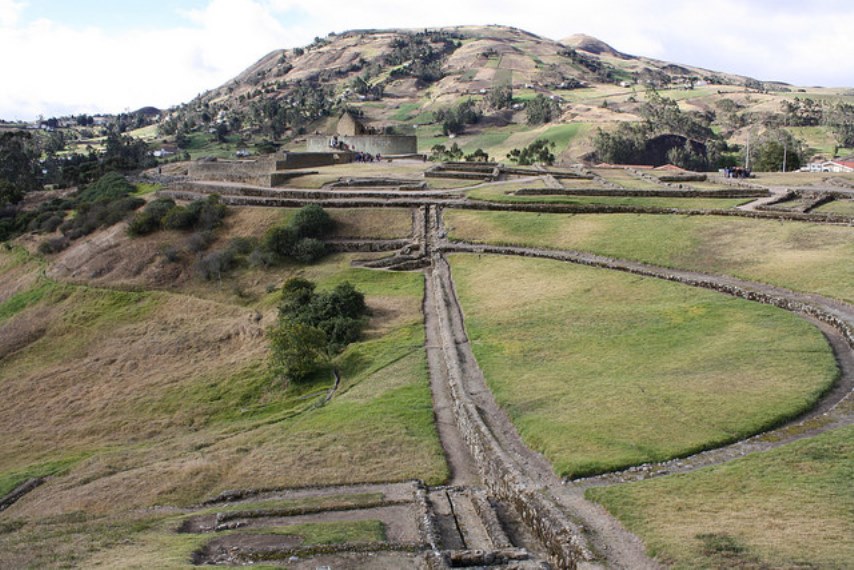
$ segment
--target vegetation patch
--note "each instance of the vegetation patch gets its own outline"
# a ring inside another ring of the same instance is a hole
[[[849,263],[854,256],[854,228],[803,223],[782,223],[777,221],[693,216],[672,216],[620,214],[582,215],[458,211],[448,210],[444,216],[451,238],[475,242],[507,244],[586,251],[620,259],[635,260],[663,266],[729,275],[837,298],[854,303],[854,264]]]
[[[850,513],[854,507],[854,428],[849,426],[720,465],[685,474],[674,475],[641,482],[586,490],[587,497],[601,503],[644,541],[650,554],[678,568],[792,568],[801,567],[844,568],[854,559],[854,545],[850,539],[854,526]]]
[[[804,320],[782,310],[668,282],[551,261],[485,256],[454,255],[452,265],[474,351],[498,402],[507,410],[529,447],[544,453],[561,476],[586,476],[651,461],[659,461],[728,443],[767,429],[808,410],[836,379],[838,372],[832,352],[821,333]]]

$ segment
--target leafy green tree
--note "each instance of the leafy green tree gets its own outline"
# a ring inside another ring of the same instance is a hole
[[[634,125],[627,123],[620,123],[616,131],[610,132],[599,129],[594,139],[594,147],[598,158],[605,162],[617,164],[635,163],[637,159],[643,152],[647,134],[646,130],[640,125]]]
[[[539,94],[527,103],[526,114],[527,112],[527,123],[530,125],[536,125],[550,122],[558,117],[560,113],[560,106],[558,102],[546,97],[542,94]]]
[[[502,83],[493,88],[487,95],[486,99],[488,104],[495,109],[503,109],[512,107],[513,93],[512,85],[508,83]]]
[[[318,328],[304,323],[281,319],[279,323],[267,333],[270,341],[272,367],[275,373],[296,382],[302,381],[320,368],[328,359],[326,334]]]
[[[508,153],[507,158],[512,162],[522,165],[541,164],[551,165],[555,162],[555,157],[551,150],[555,148],[555,142],[543,139],[538,139],[522,149],[513,149]]]
[[[334,229],[334,222],[327,212],[319,204],[309,204],[304,206],[295,214],[291,224],[296,230],[299,237],[309,237],[316,238],[324,236]]]
[[[341,283],[330,292],[316,293],[315,284],[302,278],[292,278],[283,285],[278,325],[270,333],[274,370],[295,381],[301,380],[327,363],[331,357],[358,339],[365,324],[368,310],[362,293],[358,291],[348,282]]]
[[[0,137],[0,207],[9,204],[14,204],[20,201],[26,193],[41,188],[41,169],[38,161],[39,153],[31,134],[26,132],[5,132]]]

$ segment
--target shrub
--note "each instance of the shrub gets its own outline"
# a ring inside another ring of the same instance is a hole
[[[236,260],[234,253],[227,249],[225,250],[212,252],[202,257],[196,264],[196,271],[206,280],[221,279],[224,274],[234,267]]]
[[[95,182],[91,184],[84,190],[78,194],[77,199],[79,203],[92,203],[100,201],[110,201],[125,197],[135,191],[135,188],[129,183],[125,177],[115,172],[108,172]]]
[[[197,232],[190,235],[186,242],[187,248],[189,251],[198,253],[206,250],[213,242],[215,238],[213,232],[207,231]]]
[[[329,293],[315,293],[315,283],[301,278],[293,278],[284,283],[278,324],[270,333],[273,367],[275,371],[295,381],[299,381],[319,368],[331,355],[341,351],[350,343],[358,339],[365,324],[368,310],[363,295],[347,282],[340,284]]]
[[[247,237],[234,237],[229,244],[228,249],[236,254],[243,255],[248,255],[257,247],[257,241],[255,238]]]
[[[555,142],[542,139],[538,139],[522,149],[514,149],[509,152],[507,156],[511,161],[520,165],[529,165],[537,163],[552,165],[555,160],[555,156],[551,151],[555,146]]]
[[[176,206],[171,208],[162,219],[162,224],[163,228],[173,230],[184,230],[191,229],[196,221],[195,212],[189,210],[185,207],[181,206]]]
[[[320,206],[316,204],[310,204],[301,208],[295,215],[290,225],[295,228],[299,237],[309,237],[316,238],[324,236],[334,229],[334,222],[325,210]]]
[[[39,253],[47,255],[60,252],[67,248],[69,244],[69,240],[64,236],[60,237],[47,239],[39,244],[38,249]]]
[[[128,228],[128,233],[132,236],[140,236],[149,234],[159,230],[161,227],[160,218],[148,211],[142,211],[144,212],[137,213],[129,223]]]
[[[298,240],[297,230],[291,226],[278,226],[270,229],[265,235],[263,242],[266,250],[280,257],[285,257],[290,256]]]
[[[303,238],[297,242],[292,252],[292,256],[298,261],[302,263],[311,263],[323,257],[326,253],[326,246],[324,242],[314,238]]]

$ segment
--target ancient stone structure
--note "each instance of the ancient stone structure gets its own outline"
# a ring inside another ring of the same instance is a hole
[[[368,153],[374,155],[379,154],[384,156],[393,155],[408,155],[417,153],[417,137],[413,135],[399,135],[377,134],[372,132],[350,113],[346,112],[340,118],[334,135],[315,135],[307,137],[307,153],[328,153],[337,150],[347,150]]]

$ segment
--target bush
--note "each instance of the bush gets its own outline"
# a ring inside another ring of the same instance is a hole
[[[208,248],[213,242],[215,238],[213,232],[207,231],[197,232],[190,235],[186,242],[187,248],[189,251],[198,253],[207,250]]]
[[[319,238],[331,232],[334,228],[334,222],[325,210],[320,206],[316,204],[310,204],[301,208],[295,215],[290,225],[294,227],[299,237],[304,237]]]
[[[289,225],[274,227],[267,231],[262,242],[262,247],[264,251],[279,259],[291,257],[303,263],[310,263],[326,255],[326,245],[318,239],[329,233],[334,227],[334,222],[323,208],[315,204],[310,204],[300,209],[294,216]]]
[[[132,236],[140,236],[149,234],[158,231],[161,227],[160,218],[148,211],[142,211],[144,212],[137,213],[129,223],[128,228],[128,233]]]
[[[555,142],[542,139],[537,139],[526,147],[520,150],[516,149],[511,150],[506,157],[513,162],[522,165],[529,165],[538,163],[542,164],[551,165],[555,162],[555,156],[551,151],[555,146]]]
[[[81,203],[92,203],[100,201],[110,201],[122,198],[134,192],[135,188],[129,183],[125,177],[115,172],[108,172],[77,195],[77,200]]]
[[[297,243],[292,252],[292,256],[298,261],[302,263],[311,263],[323,257],[326,253],[326,247],[325,243],[314,238],[303,238]]]
[[[196,271],[206,280],[220,280],[222,276],[235,266],[236,262],[236,257],[232,251],[226,250],[212,252],[202,257],[196,264]]]
[[[263,240],[264,248],[268,251],[283,258],[290,256],[298,240],[297,230],[291,226],[276,226],[267,231]]]
[[[292,278],[283,285],[278,325],[269,333],[271,344],[273,369],[294,381],[300,381],[319,368],[331,355],[341,351],[350,343],[358,339],[365,324],[368,311],[363,295],[347,282],[340,284],[329,293],[315,293],[315,283],[301,278]]]
[[[191,229],[196,221],[195,212],[189,210],[185,207],[180,206],[176,206],[171,208],[162,219],[162,225],[164,229],[177,230],[184,230]]]
[[[250,237],[234,237],[229,244],[228,249],[236,254],[243,255],[248,255],[257,247],[257,240]]]
[[[48,239],[40,243],[38,247],[39,253],[47,255],[60,252],[67,248],[69,244],[68,238],[64,237],[52,238]]]

